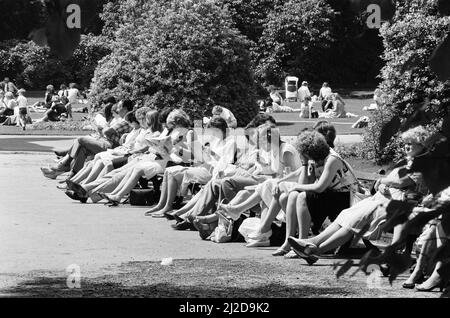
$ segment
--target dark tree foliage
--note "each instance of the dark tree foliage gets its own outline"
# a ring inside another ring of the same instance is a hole
[[[276,7],[286,2],[286,0],[224,0],[223,3],[229,10],[234,23],[237,29],[251,41],[257,43],[263,32],[265,23],[268,15]]]
[[[39,0],[0,0],[0,41],[3,41],[13,39],[26,39],[31,31],[37,26],[43,23],[45,19],[45,11],[42,2]]]

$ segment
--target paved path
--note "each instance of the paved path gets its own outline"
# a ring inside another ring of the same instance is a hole
[[[0,135],[0,152],[8,152],[12,153],[19,152],[26,152],[49,153],[57,149],[66,149],[71,146],[75,137],[61,136],[10,136]],[[363,138],[359,135],[339,135],[336,140],[336,144],[352,144],[361,142]],[[295,137],[283,137],[286,139],[295,139]]]

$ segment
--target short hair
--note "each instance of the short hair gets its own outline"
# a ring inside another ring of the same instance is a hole
[[[303,81],[302,84],[303,85],[308,85],[308,82],[307,81]]]
[[[161,132],[162,130],[162,125],[159,119],[160,113],[156,110],[150,109],[149,107],[149,109],[146,113],[146,120],[149,127],[152,132],[157,132],[157,131]]]
[[[61,90],[67,89],[67,86],[65,84],[61,84],[60,87]]]
[[[336,130],[334,126],[330,123],[327,121],[319,121],[314,125],[313,129],[318,132],[324,136],[330,148],[334,148],[335,147],[334,143],[336,138]]]
[[[46,89],[48,92],[53,92],[54,90],[54,86],[52,85],[48,85],[47,84]]]
[[[329,83],[328,82],[324,82],[323,85],[323,87],[328,87],[329,85]]]
[[[131,124],[131,123],[135,123],[140,124],[136,117],[136,112],[132,111],[133,112],[128,112],[125,116],[124,118],[125,120],[126,121]]]
[[[69,88],[77,88],[77,84],[75,83],[70,83],[69,86]]]
[[[262,114],[257,114],[254,118],[247,126],[245,129],[256,128],[264,124],[268,121],[274,124],[275,125],[277,124],[275,118],[270,115],[266,113],[260,113]]]
[[[410,129],[402,134],[401,137],[405,142],[414,142],[423,146],[425,146],[425,144],[426,140],[430,138],[432,133],[424,128],[423,126],[417,126],[417,127]]]
[[[22,88],[20,89],[19,89],[17,93],[20,94],[25,94],[26,92],[26,90]]]
[[[176,109],[171,112],[167,118],[167,125],[177,127],[188,128],[192,127],[190,117],[188,116],[186,112],[180,109]]]
[[[224,136],[226,136],[228,125],[226,121],[221,117],[215,116],[213,116],[209,122],[207,126],[207,128],[216,128],[221,130]]]
[[[300,134],[297,139],[295,146],[299,153],[305,155],[313,160],[317,162],[324,160],[329,156],[330,152],[330,148],[324,136],[316,131],[307,131]]]
[[[5,81],[9,81],[11,79],[9,77],[5,77],[4,80]]]
[[[134,106],[132,101],[128,99],[126,99],[122,101],[122,107],[128,111],[129,112],[133,110]]]
[[[223,110],[224,109],[220,106],[214,106],[212,110],[212,114],[214,115],[218,115],[222,114]]]

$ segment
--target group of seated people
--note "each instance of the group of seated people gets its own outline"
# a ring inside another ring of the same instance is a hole
[[[65,84],[60,85],[60,90],[56,92],[53,85],[47,85],[43,102],[37,102],[33,105],[29,105],[25,89],[17,89],[17,98],[14,93],[10,91],[5,92],[0,89],[0,124],[7,126],[17,126],[25,130],[27,125],[34,123],[30,115],[31,112],[40,112],[44,113],[42,118],[36,120],[35,122],[54,122],[73,119],[72,112],[73,107],[82,96],[75,83],[71,83],[68,88]]]
[[[135,109],[130,99],[117,102],[112,97],[105,101],[105,113],[114,109],[116,116],[98,131],[98,135],[78,138],[69,150],[57,153],[60,159],[56,165],[40,168],[46,177],[53,179],[64,173],[69,173],[69,177],[62,186],[67,196],[83,203],[105,201],[112,206],[120,205],[143,180],[150,181],[162,176],[158,201],[145,215],[177,222],[171,225],[176,230],[194,230],[199,232],[201,238],[212,240],[223,219],[235,224],[243,223],[250,214],[260,218],[250,233],[242,234],[248,248],[272,246],[274,232],[284,225],[283,243],[272,255],[278,257],[301,258],[311,265],[315,264],[320,256],[346,244],[364,229],[364,240],[377,240],[381,234],[381,226],[387,219],[385,206],[392,200],[406,200],[413,198],[419,202],[428,194],[420,173],[409,173],[409,167],[414,158],[427,151],[424,142],[431,133],[420,126],[405,132],[402,136],[406,158],[391,173],[374,184],[373,194],[359,201],[355,199],[361,187],[352,168],[333,148],[337,130],[327,121],[318,122],[313,128],[300,132],[294,145],[282,141],[274,118],[266,113],[259,114],[243,129],[230,129],[229,124],[220,115],[213,115],[205,129],[193,129],[191,119],[182,109],[163,108],[159,111],[149,107]],[[437,271],[439,264],[431,267],[419,258],[416,268],[404,286],[426,292],[444,284]],[[399,239],[403,224],[394,229],[393,244]],[[325,228],[324,223],[327,218],[332,223]],[[404,253],[411,253],[412,248],[407,247]],[[179,198],[184,198],[184,205],[180,205]],[[195,192],[193,185],[201,185]]]
[[[0,124],[7,126],[16,126],[20,127],[24,130],[26,129],[26,125],[32,123],[28,106],[27,98],[25,96],[26,91],[23,89],[19,89],[17,92],[17,98],[13,92],[8,92],[4,93],[1,89],[0,92]]]
[[[298,91],[298,96],[297,100],[301,103],[300,108],[295,109],[287,105],[283,105],[283,99],[281,95],[274,86],[269,86],[268,90],[269,90],[271,101],[271,105],[265,109],[263,102],[260,106],[261,111],[265,111],[269,113],[278,112],[300,112],[299,117],[308,119],[311,118],[326,118],[330,119],[335,118],[353,118],[358,117],[357,115],[347,112],[345,108],[346,103],[338,93],[333,93],[327,82],[326,84],[325,82],[320,90],[319,96],[313,96],[308,87],[308,82],[304,81]],[[313,105],[317,102],[320,102],[322,111],[316,110]]]

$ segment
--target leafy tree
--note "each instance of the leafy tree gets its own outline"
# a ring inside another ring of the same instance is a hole
[[[434,50],[450,30],[450,17],[438,17],[436,7],[431,6],[432,2],[428,1],[425,6],[420,6],[418,1],[410,1],[408,11],[402,6],[391,24],[385,24],[380,31],[383,38],[385,50],[383,57],[385,64],[381,72],[381,77],[383,81],[381,85],[382,90],[391,96],[388,106],[376,114],[365,137],[365,143],[374,158],[380,163],[389,162],[397,155],[399,147],[396,143],[397,138],[391,139],[392,135],[382,139],[382,129],[386,123],[391,123],[386,129],[393,127],[394,130],[399,127],[401,120],[406,120],[421,107],[425,105],[426,115],[422,121],[433,126],[439,126],[439,122],[446,112],[450,102],[450,81],[440,81],[430,68],[429,62]]]
[[[114,32],[115,40],[112,44],[114,51],[101,61],[95,73],[92,86],[92,96],[97,99],[109,94],[128,97],[140,102],[160,108],[166,106],[181,107],[197,120],[208,114],[214,105],[220,104],[234,112],[241,125],[247,123],[258,111],[254,96],[254,83],[250,69],[249,42],[233,27],[229,14],[213,1],[160,1],[151,2],[143,1],[125,1],[120,3],[120,10],[132,15],[133,19],[126,18],[123,24]]]
[[[267,17],[274,8],[286,2],[286,0],[224,0],[223,2],[230,12],[230,13],[235,25],[241,33],[254,43],[257,43],[259,39],[262,35]]]
[[[48,84],[58,85],[62,83],[75,82],[84,87],[88,87],[97,65],[98,61],[110,52],[106,42],[100,37],[89,35],[82,35],[80,44],[72,56],[69,60],[63,61],[52,55],[48,47],[41,47],[30,41],[20,41],[14,40],[3,42],[0,46],[0,73],[12,78],[19,86],[32,89],[41,89]]]
[[[423,207],[417,207],[416,203],[392,200],[386,207],[387,219],[381,230],[388,232],[398,225],[403,225],[397,240],[387,247],[385,251],[378,256],[372,251],[363,256],[358,267],[366,273],[370,264],[386,264],[390,266],[389,277],[391,283],[398,275],[408,270],[412,263],[410,255],[402,252],[406,243],[416,239],[428,222],[439,217],[437,221],[446,235],[450,234],[450,149],[450,115],[448,111],[450,104],[450,73],[448,59],[450,55],[448,41],[450,34],[450,17],[443,17],[450,13],[443,2],[413,0],[404,6],[399,6],[393,25],[385,25],[382,30],[386,48],[384,56],[387,62],[382,74],[384,80],[382,86],[391,96],[389,105],[382,110],[382,114],[391,109],[391,120],[380,119],[380,126],[374,129],[379,145],[386,144],[397,131],[405,131],[418,125],[432,124],[437,131],[424,143],[428,152],[415,158],[408,168],[411,172],[421,172],[431,195],[422,201]],[[424,252],[427,264],[432,269],[438,262],[440,266],[435,268],[443,285],[450,281],[450,241],[445,240],[440,248]],[[352,261],[347,261],[338,272],[339,276],[348,271]],[[379,118],[381,114],[377,114],[375,118]],[[365,234],[363,230],[359,237]],[[444,71],[437,69],[442,67]]]
[[[265,24],[263,34],[259,41],[256,55],[256,74],[259,80],[271,84],[280,84],[287,74],[307,75],[311,81],[322,79],[322,67],[321,63],[326,55],[325,50],[329,49],[334,37],[332,26],[336,14],[324,0],[291,0],[273,10],[269,15]]]

